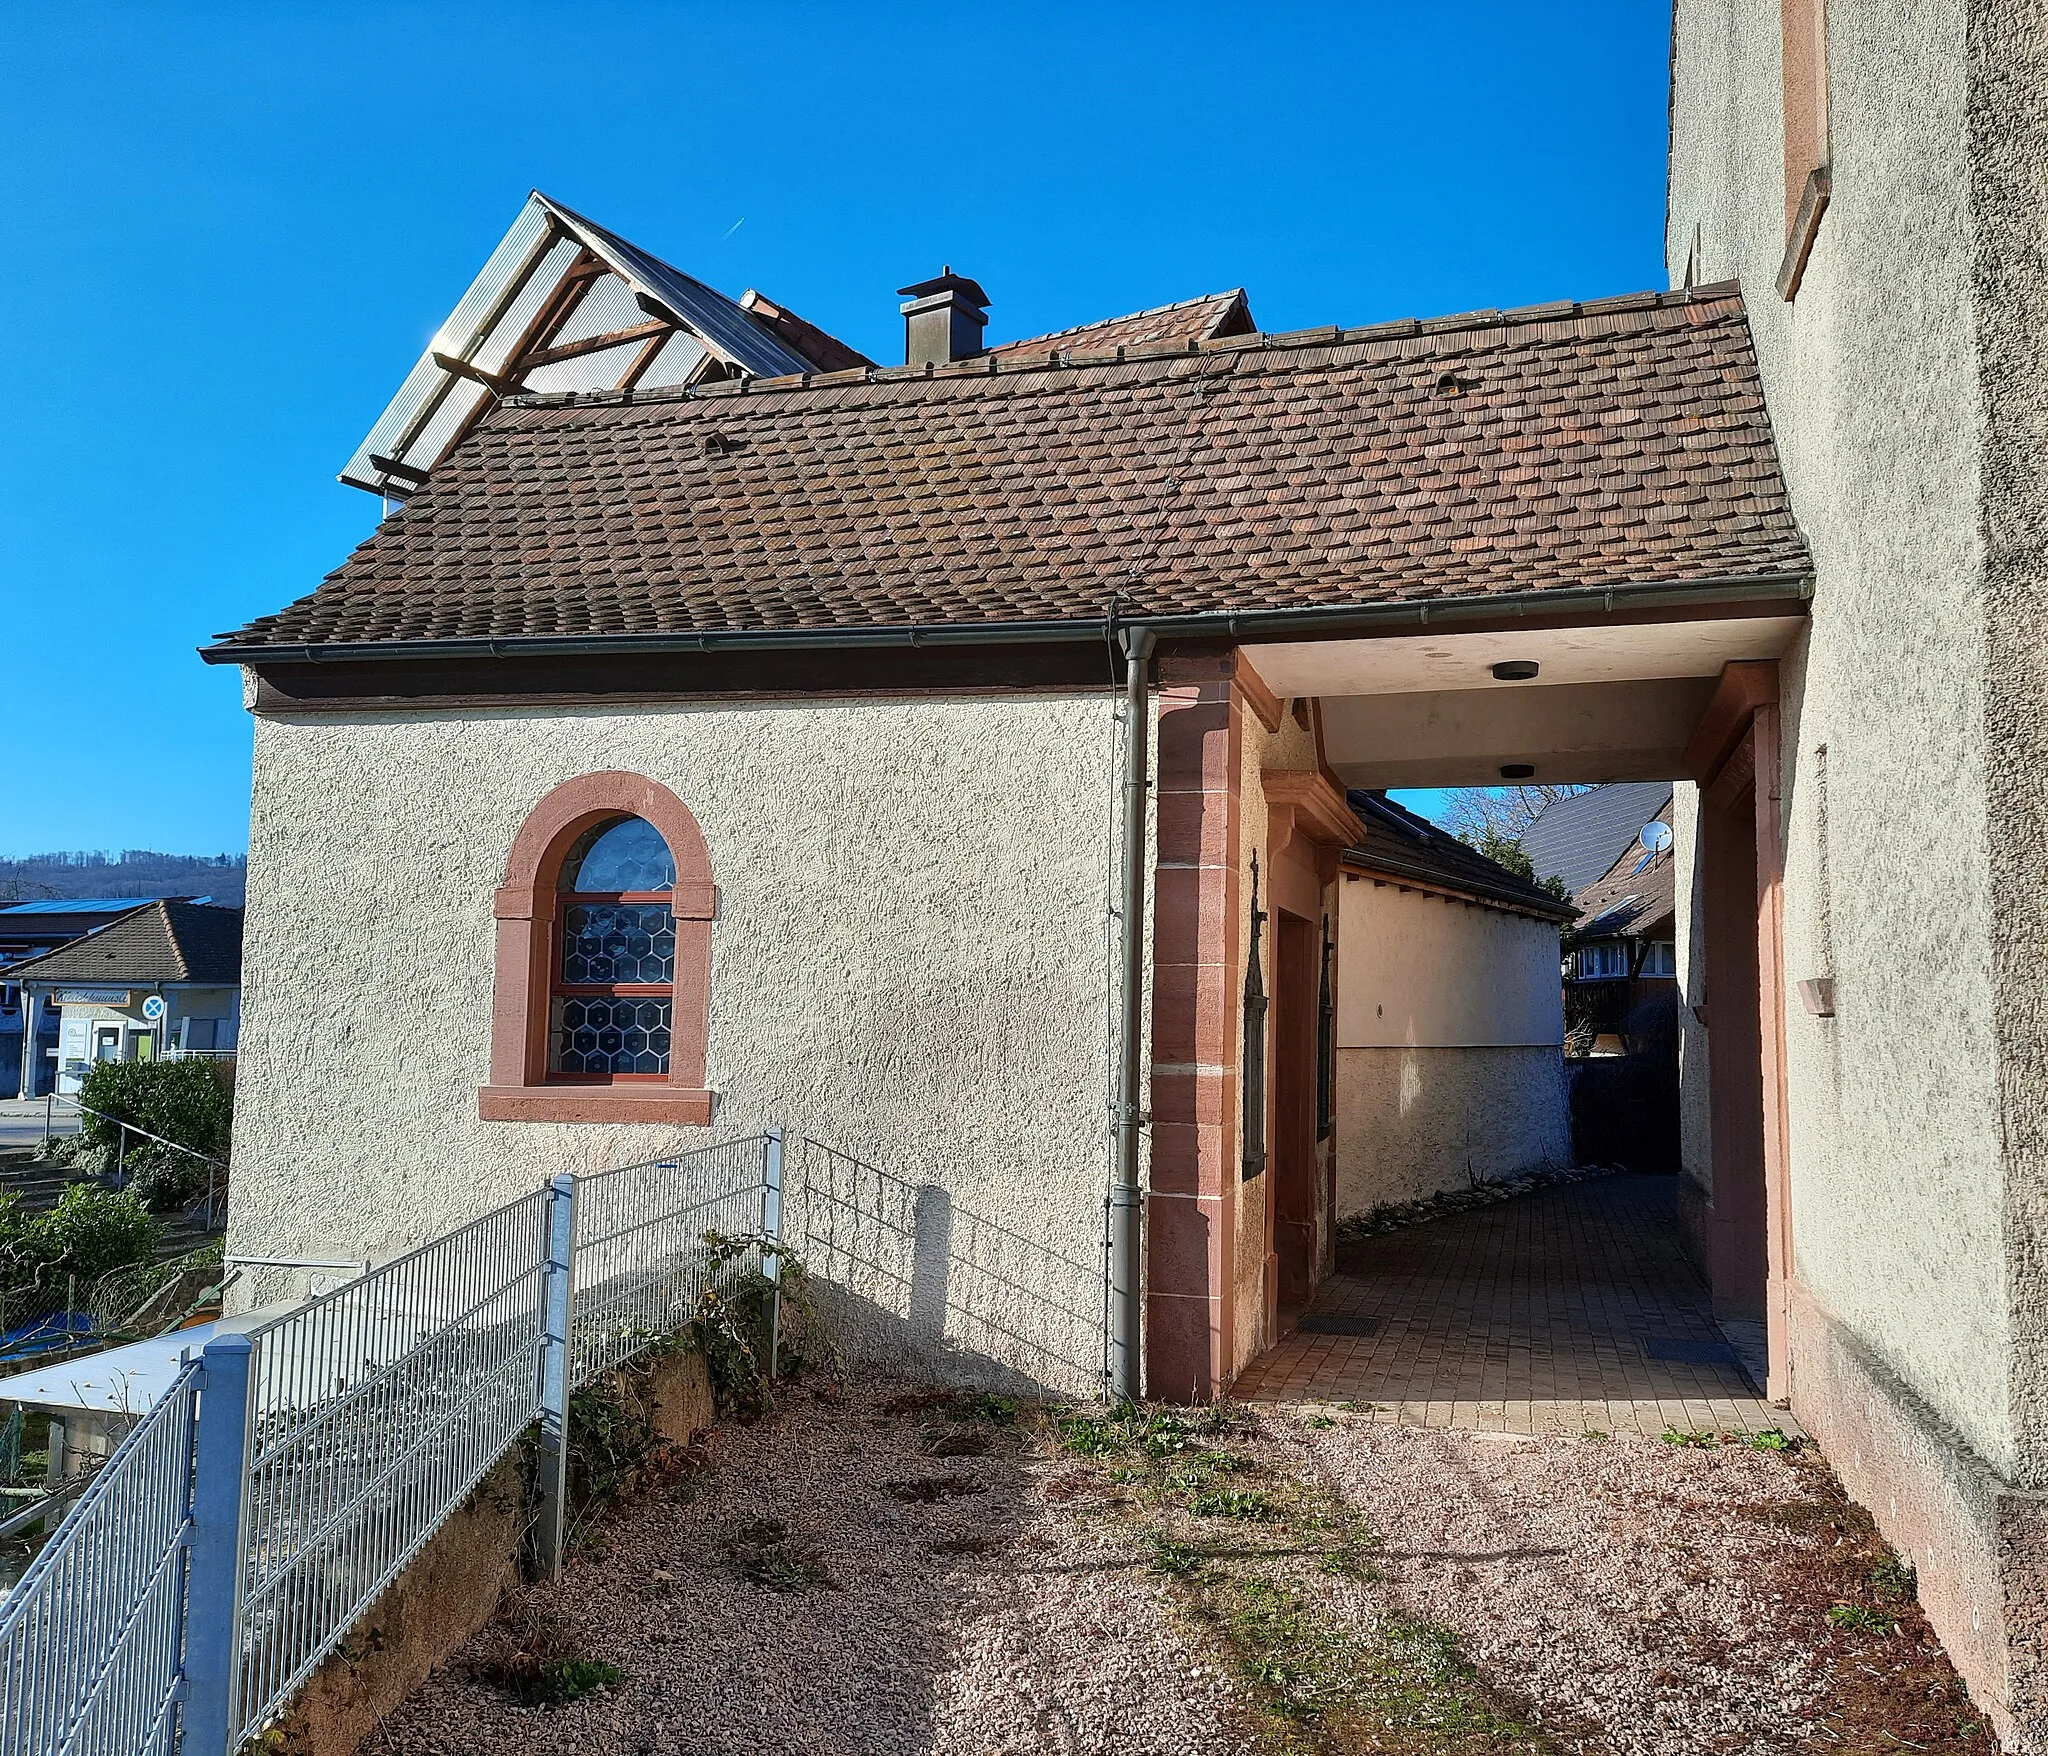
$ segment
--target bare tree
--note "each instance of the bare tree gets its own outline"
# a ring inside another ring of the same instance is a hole
[[[1485,843],[1517,843],[1546,805],[1591,789],[1577,785],[1525,785],[1497,787],[1468,786],[1451,789],[1441,821],[1443,827],[1475,847]]]

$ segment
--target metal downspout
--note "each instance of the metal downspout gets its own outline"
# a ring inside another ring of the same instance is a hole
[[[1142,1193],[1139,1183],[1140,1132],[1146,1121],[1143,1105],[1143,986],[1145,962],[1145,910],[1148,863],[1147,805],[1150,738],[1149,671],[1155,635],[1149,627],[1132,627],[1122,636],[1127,657],[1125,795],[1119,961],[1121,1055],[1116,1112],[1116,1158],[1110,1196],[1110,1390],[1115,1400],[1136,1400],[1141,1393]]]

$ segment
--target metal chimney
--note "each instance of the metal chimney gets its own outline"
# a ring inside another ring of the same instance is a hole
[[[937,278],[898,289],[909,300],[900,307],[906,319],[906,364],[948,363],[984,353],[982,338],[989,298],[975,281],[954,275],[948,264]]]

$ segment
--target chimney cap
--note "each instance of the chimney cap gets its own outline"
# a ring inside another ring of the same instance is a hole
[[[944,293],[958,294],[963,302],[986,308],[991,302],[983,289],[972,279],[955,275],[949,265],[944,265],[941,276],[897,289],[900,295],[921,299]]]

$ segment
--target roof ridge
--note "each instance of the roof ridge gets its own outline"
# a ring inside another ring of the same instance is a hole
[[[1155,306],[1063,327],[1059,329],[996,344],[987,352],[1025,349],[1042,342],[1055,342],[1062,337],[1159,316],[1218,301],[1234,301],[1246,297],[1246,289],[1240,285]]]
[[[488,425],[507,409],[622,406],[730,398],[919,380],[949,381],[1257,352],[1284,353],[1389,340],[1522,328],[1544,322],[1666,311],[1695,305],[1742,304],[1739,282],[1727,281],[1684,289],[1627,294],[1589,301],[1560,301],[1503,310],[1488,309],[1424,319],[1402,318],[1349,329],[1334,325],[1284,332],[1257,332],[1159,348],[1119,346],[1111,353],[1070,357],[1065,349],[1023,353],[1008,359],[1000,349],[944,365],[879,366],[636,390],[527,393],[504,397],[483,420]]]

